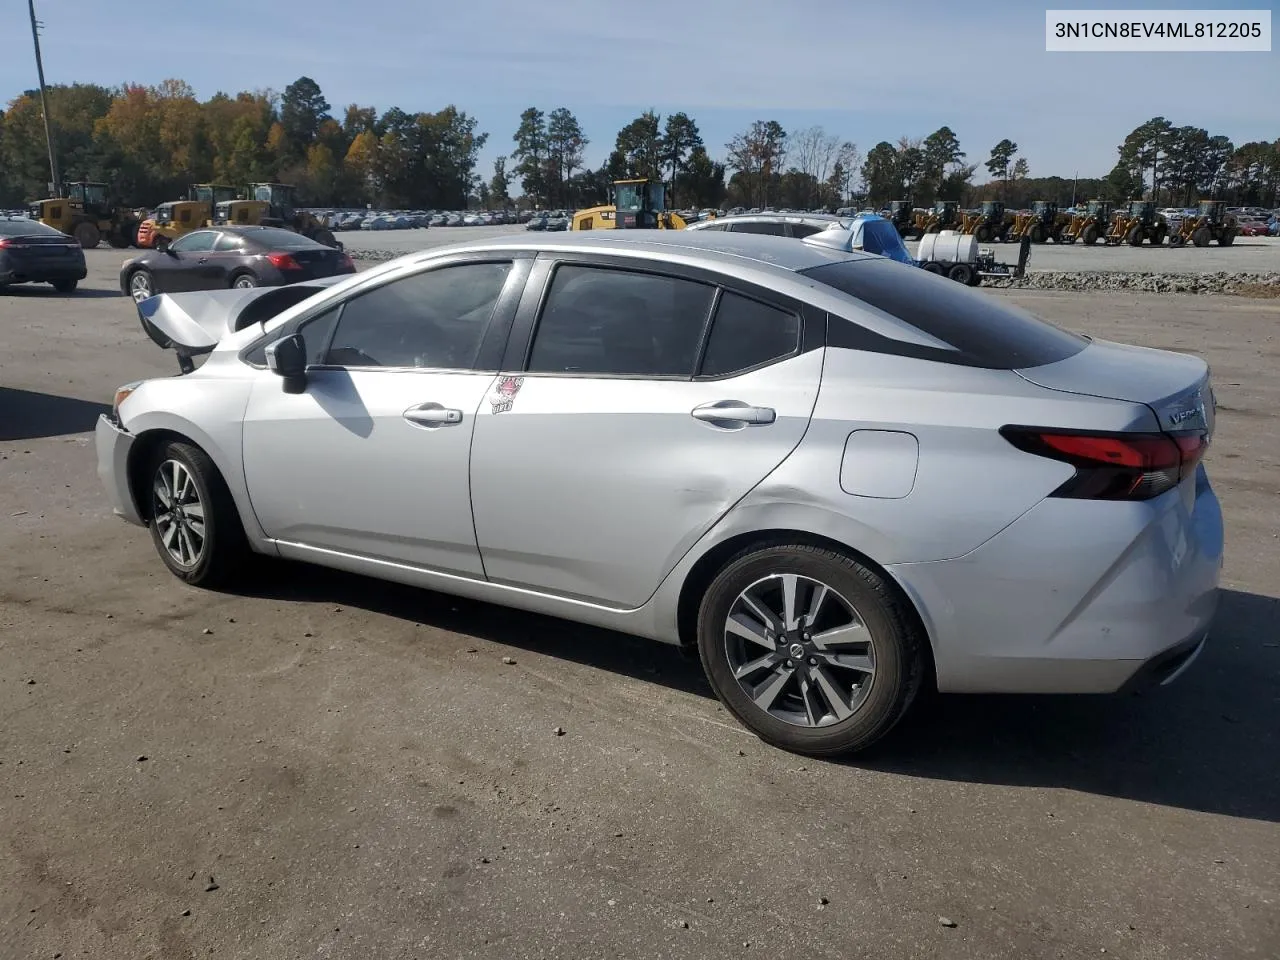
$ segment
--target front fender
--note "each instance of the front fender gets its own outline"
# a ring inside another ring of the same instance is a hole
[[[220,380],[206,388],[188,377],[146,381],[124,402],[120,410],[122,426],[139,441],[158,432],[178,434],[205,451],[220,472],[236,504],[247,537],[258,547],[266,547],[269,541],[256,519],[248,493],[242,459],[242,423],[250,386],[248,381],[239,382]],[[150,447],[146,442],[134,442],[132,454],[134,458]]]

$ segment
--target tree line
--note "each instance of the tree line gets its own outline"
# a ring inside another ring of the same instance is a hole
[[[944,199],[970,205],[989,198],[1020,207],[1035,199],[1057,200],[1152,198],[1163,204],[1182,205],[1210,196],[1241,204],[1272,205],[1280,188],[1280,140],[1234,145],[1228,137],[1158,117],[1138,126],[1117,146],[1118,162],[1105,178],[1034,177],[1014,140],[1001,139],[982,161],[972,162],[948,125],[924,136],[879,142],[863,155],[856,144],[817,126],[789,132],[776,120],[757,120],[723,146],[722,159],[714,159],[692,116],[646,110],[618,131],[606,161],[596,169],[585,164],[588,136],[570,108],[524,109],[507,151],[482,173],[477,158],[490,139],[474,118],[452,105],[433,113],[350,105],[335,112],[314,80],[304,75],[277,94],[269,90],[215,95],[201,102],[183,80],[167,80],[157,86],[75,84],[50,87],[48,95],[62,177],[106,181],[126,203],[143,206],[183,196],[189,182],[245,183],[270,181],[296,184],[303,205],[451,209],[510,206],[517,198],[537,207],[580,208],[606,201],[613,180],[644,177],[668,182],[673,206],[832,209],[854,203],[876,206],[901,198],[922,207]],[[45,193],[49,174],[39,94],[27,90],[0,113],[0,205],[17,205]],[[980,165],[991,180],[974,184]]]

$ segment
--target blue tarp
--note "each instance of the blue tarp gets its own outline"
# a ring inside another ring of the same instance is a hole
[[[853,220],[853,248],[860,248],[868,253],[877,254],[907,264],[915,264],[893,222],[876,215],[860,215]]]

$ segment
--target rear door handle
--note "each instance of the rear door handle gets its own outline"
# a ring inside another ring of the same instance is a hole
[[[735,400],[722,400],[697,406],[690,412],[695,419],[720,427],[731,429],[739,429],[746,426],[773,424],[776,419],[776,412],[772,408],[749,405],[744,402]]]
[[[463,414],[461,410],[454,408],[447,408],[438,403],[428,402],[404,410],[403,417],[410,422],[420,426],[431,427],[459,424],[463,419]]]

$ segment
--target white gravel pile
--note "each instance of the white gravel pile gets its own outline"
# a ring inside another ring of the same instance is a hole
[[[992,287],[1068,291],[1085,291],[1210,294],[1258,293],[1259,288],[1280,294],[1280,272],[1258,273],[1237,272],[1195,273],[1144,272],[1138,273],[1105,272],[1031,272],[1021,279],[1000,280],[984,277],[983,285]]]

